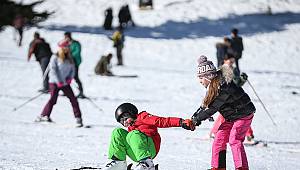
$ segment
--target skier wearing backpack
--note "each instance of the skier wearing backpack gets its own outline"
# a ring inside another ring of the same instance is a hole
[[[64,48],[60,48],[58,52],[57,57],[52,58],[49,65],[50,65],[49,78],[49,88],[51,96],[49,100],[45,106],[40,116],[37,117],[36,122],[52,122],[50,115],[52,111],[53,107],[56,103],[59,95],[59,91],[62,90],[64,93],[69,99],[73,108],[73,110],[76,122],[76,127],[82,127],[83,125],[81,115],[81,113],[77,99],[74,95],[73,91],[70,85],[73,78],[74,78],[75,72],[74,62],[72,58],[68,47],[62,47]]]
[[[231,148],[235,167],[236,170],[248,170],[249,168],[246,154],[243,143],[247,130],[249,129],[256,109],[250,98],[241,87],[237,86],[232,80],[229,75],[223,74],[222,71],[217,71],[212,62],[208,60],[206,56],[200,56],[198,60],[198,68],[197,75],[201,84],[207,89],[207,93],[200,108],[196,111],[192,117],[192,121],[198,126],[202,123],[200,122],[207,119],[215,113],[219,111],[225,119],[225,120],[220,126],[215,136],[212,148],[212,153],[211,170],[226,170],[226,144],[229,143]]]
[[[34,39],[30,44],[29,50],[28,52],[27,61],[30,61],[32,54],[34,54],[36,59],[39,63],[42,71],[43,77],[43,88],[39,90],[40,92],[44,93],[48,93],[49,87],[48,82],[49,78],[48,77],[48,73],[46,73],[46,70],[50,61],[51,55],[52,57],[52,52],[49,44],[42,38],[41,38],[39,33],[35,31],[34,35]]]
[[[111,161],[102,169],[107,170],[127,170],[126,156],[129,156],[133,161],[138,162],[134,170],[153,170],[155,169],[153,161],[160,149],[161,138],[157,128],[180,127],[189,130],[195,130],[195,126],[190,119],[184,119],[172,117],[160,117],[150,114],[145,111],[139,112],[135,105],[128,103],[124,103],[117,107],[115,112],[115,116],[116,120],[124,126],[128,128],[128,131],[122,128],[117,128],[113,130],[109,150],[109,158]]]
[[[70,53],[74,62],[75,66],[75,74],[74,78],[76,82],[78,84],[79,94],[76,96],[79,98],[86,98],[86,97],[83,92],[83,86],[81,81],[79,78],[79,67],[82,61],[81,54],[81,45],[79,41],[73,39],[72,36],[71,32],[65,32],[64,34],[64,38],[60,43],[59,41],[59,46],[63,46],[67,43],[70,50]]]

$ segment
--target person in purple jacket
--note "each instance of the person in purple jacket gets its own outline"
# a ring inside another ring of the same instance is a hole
[[[64,93],[69,99],[72,105],[73,110],[76,121],[76,127],[81,127],[83,126],[81,113],[77,99],[74,94],[72,89],[70,85],[72,80],[74,77],[75,73],[75,69],[74,62],[71,56],[70,51],[68,47],[61,47],[58,52],[56,57],[52,58],[49,65],[50,70],[49,71],[49,89],[51,96],[49,100],[45,106],[40,116],[37,117],[36,122],[52,122],[50,115],[52,111],[54,105],[56,104],[60,89],[64,92]]]

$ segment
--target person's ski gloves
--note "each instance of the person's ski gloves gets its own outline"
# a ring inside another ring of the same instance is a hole
[[[243,74],[242,72],[240,76],[243,81],[247,81],[248,77],[248,75],[247,74],[243,72]]]
[[[203,107],[199,107],[195,113],[193,115],[191,119],[195,126],[197,126],[201,125],[201,120],[199,120],[199,116],[205,109]]]
[[[66,79],[67,84],[70,85],[72,81],[72,78],[67,78],[69,79]]]
[[[191,121],[193,120],[187,119],[183,120],[185,119],[180,119],[180,123],[179,121],[181,127],[187,130],[195,131],[193,130],[195,130],[195,126],[193,122]]]
[[[62,82],[58,82],[57,85],[58,88],[60,88],[64,86],[64,83]]]

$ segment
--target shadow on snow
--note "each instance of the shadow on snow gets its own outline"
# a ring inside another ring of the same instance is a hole
[[[200,38],[212,36],[219,37],[226,35],[228,35],[232,27],[240,28],[241,32],[240,35],[252,35],[258,33],[266,33],[276,31],[280,31],[284,30],[286,25],[300,22],[300,13],[283,12],[281,13],[276,13],[272,15],[268,15],[264,13],[259,13],[240,15],[230,15],[226,18],[221,18],[216,20],[212,20],[205,18],[199,18],[197,21],[185,22],[168,21],[165,23],[156,27],[140,27],[130,28],[126,30],[125,35],[136,38],[170,39],[195,38]],[[76,32],[94,34],[100,34],[109,35],[113,32],[102,29],[102,27],[88,26],[64,25],[46,25],[41,27],[50,30],[54,30]]]

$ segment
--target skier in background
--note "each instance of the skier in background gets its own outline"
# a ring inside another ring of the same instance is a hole
[[[122,51],[124,47],[125,35],[124,37],[123,29],[122,27],[118,27],[118,29],[113,33],[112,37],[108,37],[113,41],[113,47],[116,48],[117,60],[118,60],[117,65],[121,66],[122,64],[123,66],[123,58]]]
[[[13,22],[13,24],[12,24],[16,31],[19,35],[18,44],[18,46],[21,46],[22,45],[23,33],[24,28],[25,24],[25,16],[24,18],[21,14],[17,14],[14,19]],[[15,37],[14,39],[16,39]]]
[[[240,72],[239,63],[239,61],[242,57],[242,52],[244,49],[242,37],[239,36],[238,33],[239,32],[238,29],[234,28],[231,31],[231,47],[234,53],[235,59],[236,67],[238,71],[239,72]]]
[[[105,10],[105,20],[103,26],[105,30],[111,30],[112,28],[113,13],[113,12],[112,8],[109,8]]]
[[[45,106],[40,116],[37,117],[36,122],[52,122],[50,116],[54,105],[56,104],[59,93],[61,89],[64,93],[69,99],[72,105],[73,110],[76,121],[76,127],[81,127],[83,126],[81,113],[77,99],[74,95],[73,91],[70,85],[73,78],[74,78],[75,72],[74,62],[71,56],[68,46],[64,46],[66,47],[61,47],[58,52],[57,57],[52,58],[50,62],[49,81],[50,92],[51,96],[49,100]]]
[[[133,26],[134,28],[135,24],[132,18],[129,7],[126,3],[126,5],[122,6],[118,14],[119,22],[119,27],[125,28],[128,27],[129,24]]]
[[[212,116],[215,112],[219,111],[226,120],[219,127],[214,139],[212,150],[211,170],[222,170],[226,169],[226,146],[228,142],[231,148],[235,167],[236,170],[248,170],[249,168],[246,154],[243,143],[247,131],[250,127],[256,108],[251,101],[250,97],[246,94],[242,88],[238,86],[232,81],[233,77],[225,74],[223,75],[221,71],[216,71],[216,69],[212,62],[208,60],[206,56],[200,56],[198,60],[198,70],[197,75],[201,84],[207,89],[207,93],[200,108],[196,111],[192,117],[192,121],[198,126],[205,120]]]
[[[107,55],[105,55],[101,56],[101,58],[98,62],[95,68],[95,72],[97,75],[108,76],[113,76],[113,74],[111,70],[110,69],[111,65],[110,62],[112,58],[112,54],[110,53]]]
[[[68,44],[69,46],[70,52],[72,57],[74,61],[75,67],[75,76],[74,78],[76,82],[78,84],[79,94],[76,96],[79,98],[86,98],[86,97],[83,92],[83,88],[81,80],[79,78],[79,67],[82,61],[81,56],[81,45],[79,42],[79,41],[73,39],[71,35],[71,32],[65,32],[64,35],[64,40],[63,40],[59,43],[59,47],[62,44]]]
[[[228,37],[224,37],[223,40],[224,41],[216,44],[217,55],[216,53],[217,57],[218,67],[220,67],[223,63],[224,56],[229,52],[232,53],[231,45],[230,43],[230,39]]]
[[[158,128],[179,127],[189,130],[195,130],[195,126],[190,119],[184,119],[172,117],[165,118],[156,116],[149,113],[145,111],[139,113],[137,107],[130,103],[124,103],[117,107],[115,114],[116,121],[120,123],[125,127],[128,128],[128,131],[122,128],[117,128],[113,130],[109,150],[109,158],[111,161],[102,169],[107,170],[123,170],[127,169],[126,156],[128,156],[135,162],[139,162],[133,170],[153,170],[155,169],[153,161],[160,149],[161,138],[158,132]]]
[[[32,55],[33,54],[34,54],[36,59],[39,63],[42,71],[43,77],[43,88],[39,90],[40,92],[44,93],[48,93],[49,88],[48,79],[49,81],[48,74],[46,71],[47,68],[50,61],[51,55],[52,57],[52,52],[49,44],[42,38],[41,38],[39,33],[35,31],[34,35],[34,39],[31,41],[28,53],[27,60],[29,62]]]
[[[222,75],[228,79],[227,81],[233,81],[237,86],[242,87],[247,80],[248,79],[248,75],[245,73],[241,73],[241,76],[239,73],[237,69],[233,67],[233,65],[235,62],[235,58],[232,54],[228,53],[230,54],[226,54],[224,60],[223,64],[220,68]],[[225,120],[224,118],[220,113],[214,123],[213,127],[210,132],[209,136],[212,138],[215,136],[221,124],[226,121]],[[247,131],[245,140],[246,139],[244,143],[249,144],[255,144],[253,131],[251,127]]]

